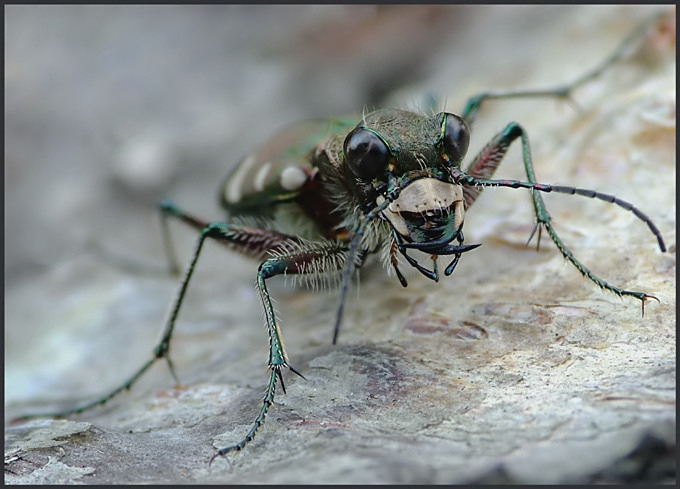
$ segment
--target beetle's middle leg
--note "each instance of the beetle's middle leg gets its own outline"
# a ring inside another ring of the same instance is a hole
[[[230,225],[231,232],[223,235],[216,234],[210,237],[238,252],[256,259],[265,259],[268,251],[282,243],[295,239],[289,235],[252,226],[238,226]],[[172,218],[188,225],[199,232],[210,225],[210,222],[185,212],[168,200],[163,200],[159,205],[163,242],[166,256],[168,260],[170,272],[175,275],[180,275],[181,269],[172,242],[168,225],[168,219]]]

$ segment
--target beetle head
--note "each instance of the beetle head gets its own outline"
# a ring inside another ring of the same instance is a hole
[[[459,235],[464,219],[464,201],[462,187],[452,179],[450,169],[459,166],[467,150],[469,142],[469,128],[463,119],[453,114],[443,113],[430,117],[404,111],[391,109],[375,111],[367,115],[346,137],[343,146],[344,161],[348,175],[366,211],[377,206],[384,207],[381,216],[388,221],[401,240],[408,243],[429,244],[440,246],[453,240]],[[390,203],[384,208],[386,199]]]

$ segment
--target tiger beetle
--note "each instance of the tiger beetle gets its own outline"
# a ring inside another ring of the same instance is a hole
[[[398,265],[400,256],[413,268],[436,283],[440,277],[438,257],[448,257],[444,275],[452,275],[462,255],[480,247],[480,243],[466,244],[463,232],[465,214],[486,186],[530,189],[536,221],[527,243],[537,234],[537,246],[543,230],[578,271],[600,287],[620,296],[631,296],[641,301],[643,316],[645,301],[658,298],[648,293],[619,288],[595,275],[575,257],[554,229],[541,194],[553,192],[594,198],[617,205],[631,212],[649,227],[663,253],[667,250],[660,232],[650,218],[630,203],[616,197],[588,189],[539,183],[534,173],[528,135],[518,122],[509,122],[465,167],[461,166],[468,149],[473,124],[483,103],[487,100],[526,97],[551,97],[569,100],[573,90],[599,75],[620,59],[632,43],[640,38],[650,24],[645,24],[630,35],[612,55],[594,69],[566,85],[544,90],[484,92],[469,99],[460,115],[444,112],[429,116],[399,109],[382,109],[367,113],[358,120],[307,121],[290,126],[246,157],[229,174],[219,189],[219,201],[230,217],[226,222],[209,222],[188,213],[167,200],[160,204],[165,247],[173,270],[178,271],[168,232],[168,218],[176,219],[199,231],[199,236],[162,335],[149,360],[121,386],[93,402],[58,413],[23,416],[62,416],[81,412],[104,403],[133,385],[156,361],[164,358],[174,379],[179,383],[169,352],[172,333],[205,241],[210,238],[259,261],[256,283],[264,311],[269,340],[269,378],[261,407],[250,430],[239,443],[219,449],[210,460],[244,448],[254,437],[274,400],[277,380],[285,394],[283,368],[305,378],[290,365],[267,286],[268,279],[282,274],[300,276],[312,282],[337,280],[340,284],[340,298],[331,343],[337,343],[348,288],[354,271],[361,267],[369,255],[384,252],[387,266],[392,267],[402,287],[408,284]],[[513,142],[520,140],[526,181],[491,178]],[[431,256],[432,268],[420,264],[411,254],[418,251]]]

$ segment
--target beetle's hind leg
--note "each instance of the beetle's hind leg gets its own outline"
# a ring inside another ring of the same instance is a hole
[[[471,127],[484,101],[495,99],[522,98],[535,98],[539,97],[563,99],[576,106],[571,94],[579,87],[598,77],[612,66],[618,62],[629,52],[630,46],[638,42],[651,27],[658,22],[661,17],[666,16],[667,12],[662,12],[649,18],[628,35],[620,45],[604,60],[589,71],[584,73],[571,82],[545,89],[509,90],[492,91],[484,92],[470,98],[467,102],[461,116]]]

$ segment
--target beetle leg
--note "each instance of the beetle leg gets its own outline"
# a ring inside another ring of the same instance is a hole
[[[502,139],[502,134],[498,134],[482,149],[465,170],[466,174],[476,178],[483,179],[491,178],[506,154],[509,146],[509,142]],[[466,211],[471,206],[482,191],[484,186],[463,186],[463,193]]]
[[[576,105],[572,98],[572,94],[574,90],[599,76],[605,71],[624,57],[629,51],[630,45],[640,40],[650,27],[656,24],[664,14],[658,14],[650,18],[626,37],[610,56],[589,71],[576,78],[572,82],[546,89],[495,91],[484,92],[469,98],[461,115],[470,127],[475,120],[483,102],[494,99],[547,97],[563,99]]]
[[[211,238],[238,252],[256,259],[264,259],[270,250],[283,243],[295,240],[292,236],[252,226],[229,225],[229,231],[223,235],[215,234]],[[179,268],[169,231],[167,223],[169,217],[176,219],[199,231],[209,226],[209,222],[189,214],[175,206],[172,202],[165,200],[160,203],[161,221],[165,250],[170,264],[170,268],[173,273],[179,273]]]
[[[42,413],[23,416],[21,419],[40,417],[62,417],[67,415],[80,413],[96,406],[104,404],[124,390],[129,390],[146,371],[159,359],[164,358],[176,383],[180,383],[169,355],[170,342],[178,314],[205,240],[211,238],[229,246],[245,254],[262,258],[274,247],[278,246],[285,242],[290,242],[295,239],[286,235],[253,227],[241,226],[234,226],[227,223],[206,223],[187,214],[177,208],[169,202],[163,202],[161,208],[164,214],[175,217],[192,226],[200,229],[199,237],[189,265],[186,270],[172,309],[163,331],[160,342],[153,349],[152,357],[127,380],[121,385],[107,394],[89,403],[66,410],[52,413]]]
[[[537,221],[530,238],[538,231],[538,240],[544,228],[563,256],[575,266],[581,274],[588,278],[600,287],[621,296],[626,295],[639,299],[642,303],[642,313],[644,316],[644,307],[645,301],[650,299],[659,300],[652,295],[637,291],[631,291],[615,287],[594,274],[575,257],[556,232],[551,223],[551,217],[539,192],[556,192],[595,198],[614,203],[632,212],[647,224],[658,239],[661,250],[665,252],[665,245],[658,230],[648,217],[632,205],[613,196],[585,189],[570,187],[554,186],[538,183],[535,178],[528,136],[525,131],[519,124],[511,122],[494,138],[494,142],[504,155],[509,145],[519,138],[521,142],[524,165],[528,182],[523,182],[512,180],[493,180],[476,178],[465,175],[454,176],[463,186],[503,186],[513,188],[530,188]]]
[[[524,134],[523,129],[515,123],[510,123],[503,131],[499,133],[483,148],[466,169],[467,174],[477,179],[487,179],[491,177],[507,153],[510,145],[519,135],[512,132],[518,129]],[[539,223],[550,219],[542,199],[537,193],[533,191],[534,204],[537,220],[537,224],[531,234],[527,243],[529,243],[538,229],[536,250],[540,249],[541,229]],[[471,206],[482,191],[484,187],[480,185],[467,185],[462,188],[467,210]],[[530,182],[536,182],[530,155],[525,155],[525,169]],[[525,134],[522,141],[526,140],[526,151],[529,152],[528,141]]]
[[[104,404],[124,390],[129,390],[146,371],[159,359],[165,358],[175,382],[180,383],[169,355],[170,343],[176,321],[188,287],[205,240],[210,238],[246,255],[262,259],[273,249],[281,246],[285,243],[295,243],[295,238],[284,234],[255,227],[234,225],[219,222],[209,223],[189,215],[169,202],[165,201],[161,205],[161,210],[164,216],[164,223],[167,217],[174,217],[187,224],[200,230],[199,236],[190,262],[181,281],[180,288],[175,299],[173,307],[163,330],[160,341],[152,350],[152,357],[129,378],[121,385],[107,394],[89,403],[66,410],[52,413],[42,413],[23,416],[21,419],[41,417],[62,417],[67,415],[80,413],[96,406]],[[167,246],[169,246],[166,223],[164,229]],[[278,366],[287,366],[284,362]],[[278,373],[273,369],[274,374]],[[291,368],[295,373],[299,373]]]
[[[257,275],[257,286],[263,306],[269,337],[269,357],[268,364],[270,371],[270,378],[260,411],[253,425],[247,434],[239,443],[221,449],[212,457],[211,461],[232,451],[240,451],[253,439],[257,431],[263,424],[268,411],[274,399],[277,377],[285,394],[285,389],[281,372],[282,368],[288,368],[301,377],[303,376],[289,365],[280,329],[277,323],[273,306],[266,284],[266,280],[277,275],[288,274],[311,274],[315,277],[321,274],[341,271],[345,265],[347,254],[347,245],[340,242],[329,242],[315,243],[303,242],[281,247],[272,251],[271,256],[260,264]]]
[[[479,94],[468,99],[462,112],[461,116],[471,128],[484,101],[497,99],[520,98],[534,98],[539,97],[564,99],[573,103],[571,95],[574,90],[599,76],[610,67],[621,59],[627,53],[630,46],[641,38],[649,28],[657,22],[661,14],[651,18],[630,34],[624,40],[610,56],[594,68],[578,77],[570,83],[546,89],[530,90],[516,90],[485,92]],[[507,147],[501,147],[498,137],[485,147],[466,170],[466,174],[482,179],[491,177],[507,151]],[[464,192],[466,208],[470,207],[481,191],[483,187],[465,187]]]

